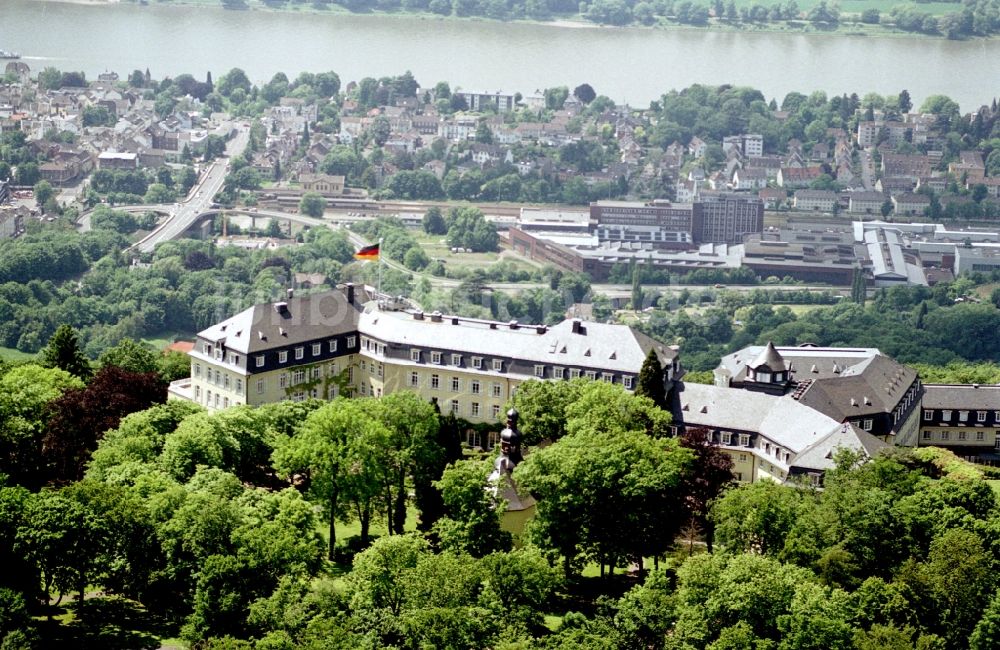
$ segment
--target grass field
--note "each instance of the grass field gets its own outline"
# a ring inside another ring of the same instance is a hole
[[[189,333],[177,331],[166,331],[142,338],[141,341],[157,351],[162,350],[171,344],[178,340],[192,340],[195,336]]]
[[[25,353],[13,348],[0,347],[0,360],[5,361],[21,361],[33,359],[37,356],[31,353]]]
[[[540,266],[536,263],[528,260],[517,254],[510,251],[504,251],[497,253],[460,253],[452,252],[443,235],[428,235],[418,231],[410,231],[430,258],[443,261],[448,268],[455,268],[462,267],[472,269],[483,269],[501,260],[513,261],[519,269],[531,270]]]

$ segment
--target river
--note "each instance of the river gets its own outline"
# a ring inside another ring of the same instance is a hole
[[[948,94],[966,111],[993,100],[995,80],[1000,79],[1000,40],[949,41],[944,39],[809,35],[784,33],[600,28],[410,17],[225,10],[213,8],[175,7],[154,2],[147,6],[126,3],[104,6],[13,0],[0,0],[0,48],[21,52],[34,72],[45,66],[85,71],[91,78],[108,69],[125,76],[132,70],[149,68],[155,79],[187,72],[201,78],[210,70],[215,77],[237,65],[259,84],[280,70],[293,77],[300,71],[334,70],[346,81],[401,73],[408,69],[426,86],[443,79],[466,89],[531,92],[550,86],[589,83],[601,94],[642,107],[666,91],[696,83],[750,85],[779,100],[789,91],[841,93],[896,93],[906,87],[917,104],[930,94]]]

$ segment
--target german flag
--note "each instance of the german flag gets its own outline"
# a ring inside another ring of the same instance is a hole
[[[354,258],[360,260],[379,260],[379,244],[374,244],[362,248],[354,254]]]

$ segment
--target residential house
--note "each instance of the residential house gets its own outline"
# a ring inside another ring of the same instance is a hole
[[[694,136],[689,143],[687,149],[689,154],[697,158],[701,158],[704,154],[708,144],[698,137]]]
[[[905,193],[903,194],[896,194],[892,196],[892,201],[894,208],[894,214],[914,216],[915,215],[923,215],[926,210],[930,205],[930,199],[925,194]]]
[[[793,203],[796,210],[803,210],[829,212],[833,211],[838,202],[838,196],[836,192],[825,190],[798,189],[794,194]]]
[[[850,192],[848,211],[854,214],[864,214],[877,215],[881,214],[881,209],[888,196],[880,192],[866,191]]]
[[[761,168],[739,168],[734,171],[732,177],[732,189],[737,190],[754,190],[766,188],[769,179],[766,170]]]
[[[780,187],[793,188],[806,187],[821,176],[823,172],[821,167],[816,166],[814,167],[784,167],[779,170],[777,178],[777,183]]]

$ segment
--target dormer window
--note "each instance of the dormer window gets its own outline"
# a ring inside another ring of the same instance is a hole
[[[757,373],[757,380],[761,382],[771,382],[771,373],[762,371]]]

